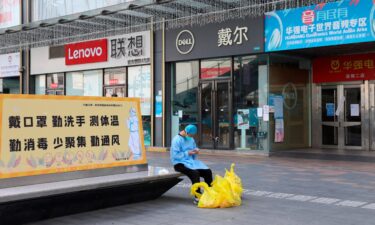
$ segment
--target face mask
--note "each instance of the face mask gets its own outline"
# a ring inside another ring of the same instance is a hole
[[[194,138],[187,136],[184,138],[187,140],[192,140]]]

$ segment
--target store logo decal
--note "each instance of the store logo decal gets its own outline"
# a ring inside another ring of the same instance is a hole
[[[194,36],[192,32],[188,30],[183,30],[177,35],[176,42],[176,48],[179,53],[185,55],[185,54],[189,54],[193,49],[195,44],[195,41]]]
[[[97,40],[79,43],[69,44],[65,46],[65,59],[66,65],[86,64],[87,63],[102,62],[107,61],[107,54],[108,56],[107,47],[107,39],[100,39],[102,40]]]

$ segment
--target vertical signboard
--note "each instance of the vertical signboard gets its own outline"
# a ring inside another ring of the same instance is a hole
[[[373,0],[343,0],[330,3],[323,3],[306,7],[269,12],[265,14],[265,52],[315,47],[375,41],[375,22],[374,18],[375,4]]]
[[[146,163],[141,114],[139,100],[134,98],[77,97],[56,96],[0,95],[1,118],[0,161],[0,178],[6,178],[84,170],[142,164]]]

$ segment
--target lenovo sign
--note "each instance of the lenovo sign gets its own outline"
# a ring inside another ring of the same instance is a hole
[[[99,39],[101,40],[96,40],[92,41],[77,43],[65,45],[65,64],[68,65],[84,64],[89,63],[103,62],[107,61],[107,57],[108,53],[107,48],[107,39]]]

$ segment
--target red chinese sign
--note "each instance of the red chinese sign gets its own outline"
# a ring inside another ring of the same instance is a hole
[[[215,67],[211,68],[201,68],[201,79],[206,79],[218,77],[223,75],[231,71],[231,67]]]
[[[65,45],[65,59],[66,65],[71,65],[91,63],[99,62],[103,62],[107,61],[107,57],[108,53],[107,48],[107,39],[99,39],[101,40],[96,40],[92,41],[77,43]]]
[[[359,54],[357,55],[349,55],[333,57],[328,57],[318,58],[313,61],[313,83],[334,82],[339,82],[363,80],[375,80],[375,54]]]

